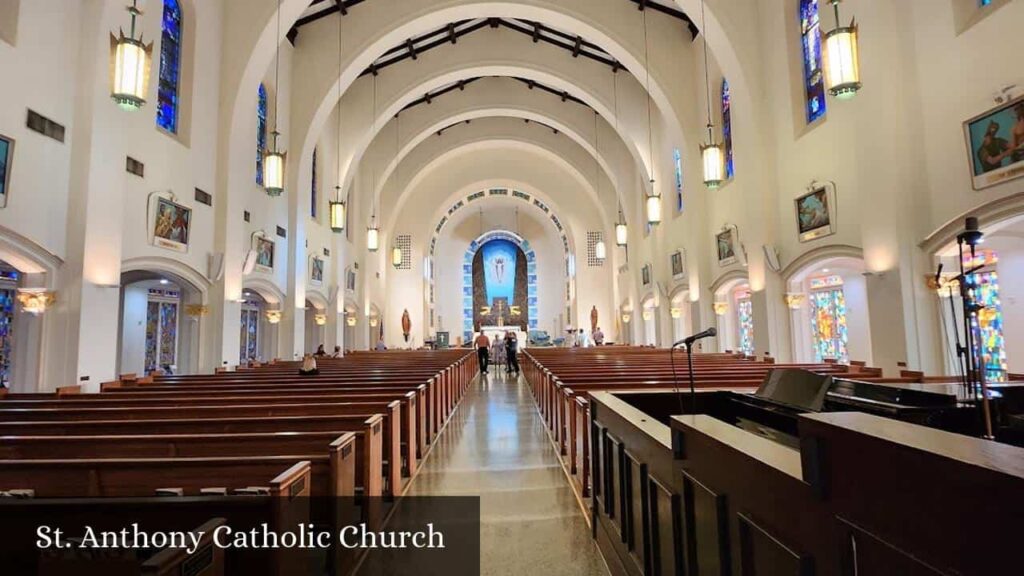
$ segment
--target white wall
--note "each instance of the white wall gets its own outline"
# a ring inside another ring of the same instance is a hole
[[[145,364],[146,326],[148,307],[148,287],[138,284],[125,287],[123,296],[122,329],[122,339],[120,373],[135,373],[141,375],[145,373]]]

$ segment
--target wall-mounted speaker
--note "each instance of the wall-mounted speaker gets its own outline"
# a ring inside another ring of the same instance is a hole
[[[208,256],[208,268],[207,277],[212,282],[217,282],[222,279],[224,272],[224,253],[210,253]]]

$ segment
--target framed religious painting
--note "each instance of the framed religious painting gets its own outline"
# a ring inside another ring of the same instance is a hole
[[[1024,96],[1004,103],[964,122],[964,130],[972,178],[972,186],[976,191],[1024,176]]]
[[[311,258],[310,275],[310,280],[315,285],[322,285],[323,281],[325,261],[323,259],[316,257]]]
[[[252,249],[256,252],[255,269],[261,272],[268,273],[272,273],[274,268],[275,246],[275,242],[265,237],[259,236],[255,236],[253,240],[254,244]]]
[[[6,207],[10,187],[15,140],[0,134],[0,208]]]
[[[686,275],[686,269],[684,252],[681,249],[674,252],[670,255],[670,263],[673,279],[678,280],[685,279]]]
[[[187,252],[189,242],[192,210],[163,197],[157,197],[156,211],[153,223],[153,244],[160,247],[180,252]]]
[[[794,200],[797,220],[798,232],[800,242],[807,242],[830,235],[835,233],[834,220],[834,192],[830,186],[819,186],[800,196]]]
[[[716,235],[717,256],[719,265],[723,267],[734,263],[738,261],[737,254],[738,245],[737,238],[738,234],[736,228],[732,227],[727,227]]]

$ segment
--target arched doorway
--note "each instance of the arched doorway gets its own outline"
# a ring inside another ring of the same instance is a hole
[[[755,352],[754,345],[754,329],[753,314],[750,285],[745,274],[735,276],[720,282],[714,290],[714,311],[718,319],[718,338],[719,352],[731,351],[753,356]]]
[[[871,335],[864,261],[856,255],[824,255],[803,264],[787,276],[787,304],[789,308],[794,360],[798,362],[820,362],[831,359],[845,364],[852,359],[872,363]]]
[[[173,374],[193,374],[200,370],[200,321],[205,311],[203,290],[182,276],[165,270],[130,269],[122,273],[120,297],[120,325],[118,349],[118,374],[130,373],[139,375],[150,374],[158,370]]]
[[[369,349],[374,349],[379,341],[384,337],[384,323],[380,309],[376,304],[370,303],[367,325],[368,333],[368,345]]]
[[[347,351],[356,350],[356,329],[358,322],[358,309],[355,302],[346,299],[344,310],[344,331],[343,335],[344,341],[344,349]]]
[[[633,314],[633,306],[628,300],[619,305],[619,315],[617,321],[619,324],[619,328],[618,332],[620,336],[621,344],[633,345],[633,339],[631,325],[634,321]]]
[[[260,278],[247,278],[243,285],[243,292],[241,301],[240,336],[239,358],[241,363],[252,361],[264,362],[280,358],[280,344],[279,325],[283,315],[282,306],[285,296],[274,283]]]
[[[657,302],[653,294],[650,294],[641,300],[641,317],[643,330],[642,332],[644,345],[653,346],[658,346],[658,335]]]
[[[305,328],[304,349],[306,353],[314,353],[322,345],[326,346],[326,336],[327,312],[328,304],[326,298],[316,292],[308,291],[305,306]],[[325,348],[326,352],[331,353]]]
[[[971,285],[981,306],[973,329],[975,341],[980,345],[983,364],[988,380],[1004,380],[1008,373],[1024,373],[1024,214],[1019,214],[980,227],[985,241],[975,248],[975,256],[971,259],[969,247],[964,246],[964,263],[966,269],[976,269]],[[959,361],[955,351],[957,343],[964,344],[964,311],[953,275],[960,273],[959,248],[955,241],[945,245],[937,254],[945,272],[943,276],[937,299],[943,347],[944,368],[947,374],[960,373]],[[951,299],[949,287],[953,288]]]
[[[686,288],[679,288],[670,295],[670,314],[672,325],[672,338],[674,343],[688,336],[692,333],[692,327],[690,321],[690,311],[691,303],[689,297],[689,290]]]

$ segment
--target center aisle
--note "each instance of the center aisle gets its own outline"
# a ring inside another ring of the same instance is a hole
[[[608,574],[573,492],[569,485],[525,383],[513,378],[506,379],[500,367],[491,366],[491,376],[476,381],[440,437],[409,490],[408,496],[480,495],[481,523],[481,575],[501,575],[543,574],[552,576],[597,575]]]

